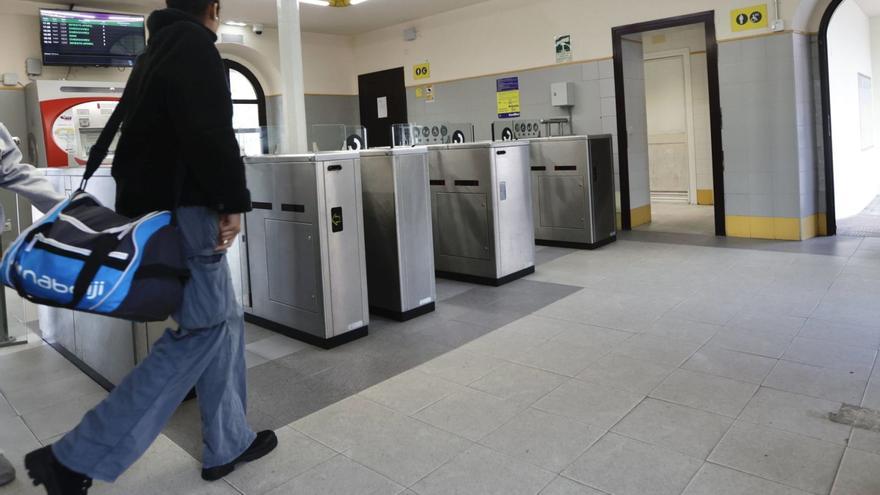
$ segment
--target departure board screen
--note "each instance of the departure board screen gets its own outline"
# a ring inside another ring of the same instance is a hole
[[[105,66],[128,67],[133,66],[137,56],[144,51],[145,41],[144,18],[140,16],[121,14],[51,10],[41,9],[41,40],[44,65],[84,66]]]

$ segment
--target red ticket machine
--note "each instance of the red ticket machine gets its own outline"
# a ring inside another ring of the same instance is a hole
[[[38,80],[28,85],[26,91],[28,110],[28,151],[30,160],[39,167],[63,167],[84,165],[91,149],[116,106],[124,88],[124,83]],[[107,162],[111,161],[116,142],[114,140]]]

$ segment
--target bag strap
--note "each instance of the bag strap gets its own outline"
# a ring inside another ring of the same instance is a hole
[[[104,262],[111,252],[118,246],[119,240],[115,234],[103,234],[98,237],[90,255],[85,261],[83,266],[74,284],[73,296],[71,301],[68,306],[74,310],[86,295],[90,286],[101,267],[104,266]]]
[[[101,165],[109,152],[109,149],[117,132],[120,128],[125,115],[125,94],[124,92],[116,107],[109,118],[98,139],[90,150],[84,175],[78,190],[85,191],[88,182]]]

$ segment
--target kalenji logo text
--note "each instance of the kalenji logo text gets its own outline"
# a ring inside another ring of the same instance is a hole
[[[17,270],[20,276],[23,280],[29,280],[34,284],[41,288],[62,294],[73,294],[74,290],[74,286],[65,284],[47,275],[39,276],[32,270],[23,270],[20,266],[16,266]],[[91,284],[88,289],[84,299],[88,300],[92,300],[97,298],[103,296],[105,289],[105,282],[101,281],[96,281]]]

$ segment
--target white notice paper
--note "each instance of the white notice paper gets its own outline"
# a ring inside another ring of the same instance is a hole
[[[377,99],[377,104],[378,114],[377,118],[381,119],[388,118],[388,110],[387,97],[381,97]]]

